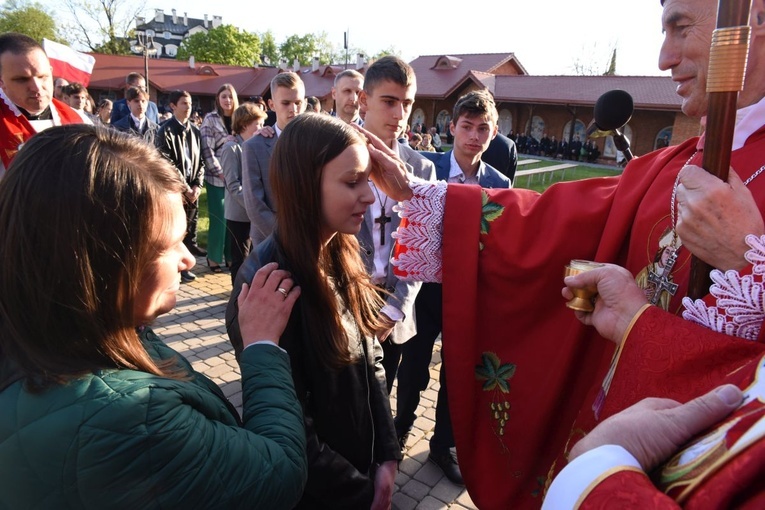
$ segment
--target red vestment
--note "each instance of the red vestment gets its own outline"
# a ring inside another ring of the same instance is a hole
[[[691,442],[691,444],[710,438],[704,448],[698,449],[692,457],[681,458],[679,454],[664,465],[654,477],[661,490],[644,474],[633,470],[617,470],[590,485],[578,508],[584,510],[611,508],[628,509],[662,509],[679,508],[704,510],[718,508],[762,509],[765,505],[765,396],[762,392],[764,370],[762,355],[765,345],[750,342],[749,356],[732,344],[719,348],[717,352],[733,351],[751,361],[730,365],[736,370],[727,377],[718,379],[715,384],[732,383],[743,389],[760,386],[751,392],[754,397],[724,420]],[[691,353],[706,351],[705,338],[682,334],[681,339],[673,339],[659,333],[655,337],[660,338],[648,347],[651,352],[660,347],[661,352],[674,352],[682,356]],[[644,355],[635,356],[635,349],[621,354],[620,363],[643,362]],[[631,382],[624,378],[637,373],[629,371],[621,376],[620,387]],[[646,321],[658,326],[654,317],[646,317]],[[677,349],[678,345],[687,345],[689,349]],[[756,378],[760,380],[757,386],[753,384]],[[752,355],[757,350],[761,355]]]
[[[473,501],[481,509],[539,508],[546,486],[565,463],[563,453],[596,424],[592,408],[613,355],[613,344],[578,322],[561,297],[563,270],[572,258],[616,263],[636,274],[653,260],[661,236],[670,225],[670,197],[677,174],[695,150],[697,138],[677,146],[652,153],[630,163],[621,177],[592,179],[554,185],[542,195],[524,190],[485,190],[489,203],[482,203],[482,190],[471,186],[449,186],[444,219],[443,249],[444,349],[455,438],[462,472]],[[732,166],[744,180],[765,163],[765,129],[760,129],[732,157]],[[696,375],[671,379],[674,387],[653,387],[651,396],[697,395],[713,383]],[[688,285],[689,252],[681,250],[672,277],[680,287],[670,303],[670,312],[678,313]],[[600,420],[630,405],[638,395],[627,396],[622,392],[620,379],[614,378]],[[729,338],[689,323],[694,336],[713,342],[725,338],[727,342],[746,344],[745,340]],[[765,214],[765,178],[755,179],[749,187]],[[652,363],[658,372],[667,369],[671,362],[660,355]],[[483,215],[486,234],[479,233]]]
[[[0,160],[6,170],[22,145],[38,132],[35,129],[26,117],[19,112],[15,112],[4,100],[0,100]],[[54,115],[54,124],[64,124],[83,123],[82,117],[67,105],[54,98],[51,103],[57,113],[58,121]]]

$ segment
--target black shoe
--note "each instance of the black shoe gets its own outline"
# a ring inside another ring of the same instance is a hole
[[[193,281],[196,279],[196,275],[190,271],[181,271],[181,281],[185,283],[188,283]]]
[[[437,465],[444,473],[449,480],[456,485],[464,486],[464,481],[462,477],[456,457],[449,449],[443,452],[434,451],[430,450],[429,459]]]
[[[212,273],[221,273],[222,271],[222,267],[218,264],[212,263],[208,257],[206,260],[209,268]]]
[[[195,244],[192,244],[187,246],[188,250],[195,256],[207,256],[207,251],[204,249]]]

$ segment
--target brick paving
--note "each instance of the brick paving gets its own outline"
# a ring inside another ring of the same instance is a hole
[[[194,271],[197,276],[195,281],[181,286],[176,307],[172,312],[159,318],[154,325],[154,330],[165,342],[188,359],[196,370],[203,373],[217,383],[228,398],[241,412],[242,396],[239,368],[226,333],[224,320],[231,287],[230,274],[226,272],[215,274],[210,272],[204,264],[204,259],[200,257]],[[436,345],[430,367],[431,379],[428,388],[423,392],[413,431],[408,439],[405,455],[396,478],[392,509],[399,510],[476,509],[465,488],[455,485],[445,478],[439,468],[427,460],[429,451],[428,440],[432,436],[435,416],[435,402],[439,385],[438,378],[441,365],[439,340]],[[391,405],[395,409],[395,386]]]

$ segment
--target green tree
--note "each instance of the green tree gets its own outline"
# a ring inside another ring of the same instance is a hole
[[[90,51],[111,54],[131,54],[129,41],[133,35],[133,25],[137,16],[145,9],[145,0],[64,0],[64,4],[73,16],[74,21],[70,30],[75,41],[84,46]]]
[[[315,38],[312,33],[301,36],[295,34],[288,37],[279,47],[281,57],[287,60],[288,66],[291,66],[294,60],[297,59],[301,65],[308,65],[312,60],[313,56],[317,55],[318,47]]]
[[[389,47],[381,50],[376,53],[373,57],[374,61],[375,60],[379,59],[385,56],[396,56],[400,57],[401,55],[400,51],[394,46]]]
[[[260,47],[261,57],[260,61],[262,64],[277,66],[280,58],[279,49],[276,43],[273,33],[270,30],[259,34],[260,42]]]
[[[326,32],[321,32],[314,34],[306,34],[302,36],[295,34],[287,38],[279,47],[280,53],[280,57],[287,60],[288,65],[292,65],[294,60],[298,59],[301,65],[308,65],[312,63],[314,57],[318,57],[321,64],[328,64],[344,60],[344,52],[335,48]]]
[[[56,23],[51,15],[41,4],[22,1],[11,0],[5,3],[0,13],[0,33],[7,32],[16,32],[28,35],[40,43],[45,38],[59,42],[65,43],[67,42],[59,33]]]
[[[198,32],[187,38],[182,42],[178,50],[177,59],[184,60],[193,55],[197,60],[212,63],[243,66],[251,66],[260,62],[260,40],[256,34],[241,31],[232,25],[221,25],[206,32]]]

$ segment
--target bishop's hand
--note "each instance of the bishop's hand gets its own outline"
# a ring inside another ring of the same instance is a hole
[[[564,298],[571,299],[574,295],[570,289],[587,288],[597,288],[598,295],[595,300],[593,312],[574,311],[577,318],[584,324],[594,326],[600,335],[618,344],[622,341],[623,337],[633,318],[648,301],[643,290],[638,287],[631,273],[622,267],[611,264],[602,264],[604,266],[564,278],[565,288],[561,289]]]
[[[728,181],[724,182],[698,166],[688,165],[680,171],[676,196],[677,206],[677,233],[686,248],[697,257],[713,267],[723,271],[731,269],[739,270],[747,266],[744,255],[749,248],[744,241],[747,234],[762,235],[765,231],[765,225],[758,207],[751,193],[734,170],[730,169]]]
[[[400,202],[411,198],[413,194],[409,186],[409,176],[405,164],[392,149],[387,146],[380,138],[354,123],[350,125],[362,133],[369,140],[367,145],[372,162],[371,178],[377,188],[393,199]]]

